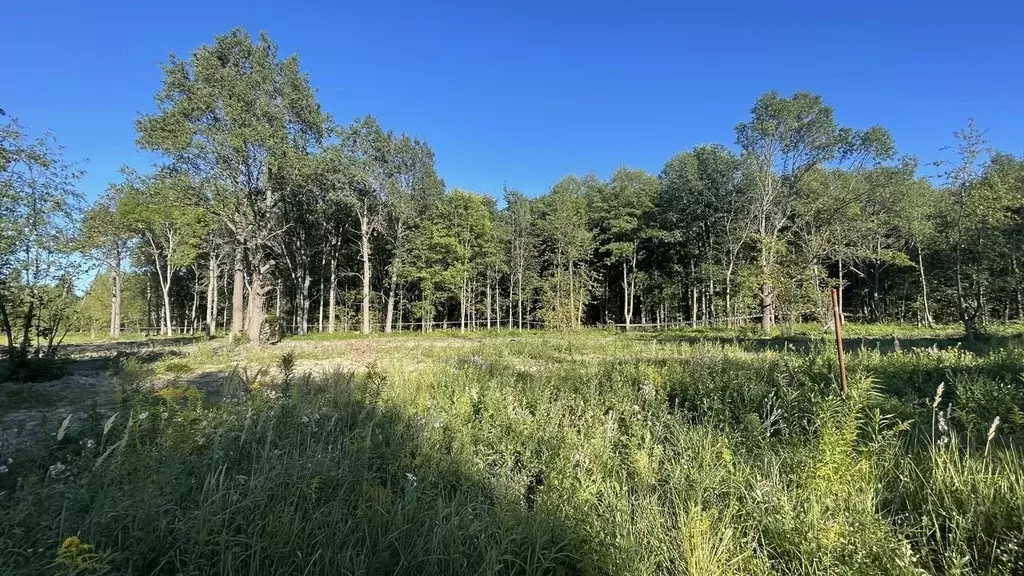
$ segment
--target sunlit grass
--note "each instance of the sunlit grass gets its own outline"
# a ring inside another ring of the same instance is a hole
[[[826,338],[802,348],[752,349],[713,339],[667,339],[597,330],[581,332],[375,336],[371,338],[292,337],[275,346],[232,346],[224,340],[205,341],[151,361],[125,360],[119,371],[117,416],[98,415],[58,442],[51,436],[14,460],[0,478],[0,572],[16,574],[64,573],[453,574],[471,573],[566,574],[825,574],[1016,573],[1024,560],[1024,463],[1014,447],[1022,436],[1024,349],[1009,341],[981,354],[960,349],[851,350],[851,394],[840,396],[833,348]],[[937,406],[934,399],[938,383],[946,383]]]

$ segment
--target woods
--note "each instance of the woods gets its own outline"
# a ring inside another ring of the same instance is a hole
[[[527,197],[510,184],[503,192],[450,189],[437,172],[430,144],[365,117],[344,124],[322,108],[297,56],[282,57],[270,37],[234,29],[182,58],[169,58],[152,109],[136,120],[137,145],[160,158],[151,173],[123,172],[123,178],[88,206],[75,188],[80,172],[48,134],[35,140],[9,116],[0,128],[0,188],[3,230],[0,240],[0,311],[9,355],[45,354],[69,330],[103,329],[116,338],[124,327],[169,333],[228,332],[261,342],[283,333],[499,328],[569,328],[587,325],[759,325],[764,331],[798,322],[829,322],[828,292],[840,286],[846,315],[867,322],[959,323],[970,338],[991,322],[1024,319],[1021,249],[1024,238],[1024,158],[988,149],[983,131],[971,122],[948,142],[935,142],[936,158],[903,157],[884,126],[845,127],[821,95],[764,93],[735,129],[736,141],[702,145],[668,158],[659,174],[623,166],[605,180],[594,174],[568,175],[538,197]],[[74,291],[75,278],[92,278],[84,297]]]

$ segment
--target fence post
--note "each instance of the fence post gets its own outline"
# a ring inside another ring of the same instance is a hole
[[[848,391],[848,385],[842,335],[842,313],[839,302],[839,292],[838,288],[832,288],[832,298],[835,336],[840,375],[843,395],[845,396]]]

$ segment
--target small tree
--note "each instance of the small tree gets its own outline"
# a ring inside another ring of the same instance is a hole
[[[174,277],[177,272],[192,263],[196,256],[199,243],[207,227],[206,215],[203,211],[192,206],[184,199],[193,197],[192,184],[186,176],[164,173],[143,179],[127,170],[125,183],[116,186],[118,209],[141,239],[141,249],[147,253],[154,266],[161,289],[163,306],[161,334],[171,334],[172,324],[170,294]]]
[[[118,199],[114,190],[110,190],[85,212],[79,237],[79,247],[86,256],[106,266],[111,270],[110,295],[111,308],[110,312],[109,333],[110,337],[119,337],[122,323],[121,315],[123,284],[123,267],[132,243],[136,236],[133,226],[118,207]]]
[[[76,228],[81,198],[74,185],[83,173],[64,160],[63,151],[50,133],[31,141],[15,119],[0,125],[0,140],[3,150],[4,162],[0,175],[0,324],[7,340],[8,357],[23,358],[29,356],[35,339],[34,355],[54,355],[59,342],[47,338],[47,347],[43,349],[40,341],[42,326],[38,317],[53,312],[47,308],[60,305],[48,290],[74,274],[75,263],[72,258],[73,240],[72,231]]]

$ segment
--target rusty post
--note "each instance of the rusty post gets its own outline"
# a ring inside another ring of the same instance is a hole
[[[848,393],[848,385],[842,336],[842,313],[840,309],[839,296],[839,290],[836,288],[832,288],[832,298],[834,322],[835,335],[842,390],[844,396]]]

